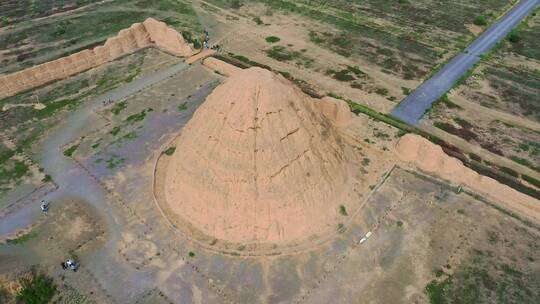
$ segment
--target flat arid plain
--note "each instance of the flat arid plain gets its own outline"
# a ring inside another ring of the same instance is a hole
[[[0,1],[0,303],[538,303],[540,296],[540,44],[540,0],[433,1],[385,0],[344,1],[272,0],[102,0],[4,1]]]

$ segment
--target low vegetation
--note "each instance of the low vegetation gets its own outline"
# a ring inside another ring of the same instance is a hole
[[[268,57],[272,58],[279,61],[289,61],[294,59],[298,57],[300,54],[299,52],[293,51],[288,50],[286,47],[282,46],[275,46],[265,51]]]
[[[345,206],[344,205],[340,205],[339,207],[339,211],[341,215],[346,216],[348,216],[348,214]]]
[[[125,119],[126,122],[131,123],[139,122],[144,120],[147,114],[148,113],[153,111],[153,109],[151,108],[146,108],[139,112],[140,113],[133,114],[129,116]]]
[[[189,108],[188,107],[187,102],[184,102],[178,106],[178,109],[180,112],[185,111]]]
[[[117,103],[111,108],[111,112],[115,115],[118,115],[120,112],[126,108],[127,108],[127,103],[126,101],[122,101]]]
[[[34,238],[37,236],[37,233],[33,231],[19,236],[13,239],[8,239],[6,240],[6,244],[11,245],[19,245],[25,243]]]
[[[16,297],[16,303],[35,304],[49,303],[55,295],[57,288],[53,281],[53,279],[43,274],[37,274],[30,278],[24,278],[20,280],[21,287],[22,287]]]
[[[68,157],[72,157],[72,156],[79,146],[78,144],[75,144],[73,145],[68,148],[63,152],[64,156]]]
[[[280,41],[281,39],[279,37],[275,36],[269,36],[265,38],[266,42],[271,43],[275,43]]]
[[[169,156],[173,155],[176,149],[176,147],[170,147],[166,149],[163,153],[167,155],[168,156]]]

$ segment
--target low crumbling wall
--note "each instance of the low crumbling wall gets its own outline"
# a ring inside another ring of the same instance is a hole
[[[104,45],[95,48],[91,50],[84,50],[68,56],[32,67],[12,74],[0,76],[0,98],[12,96],[20,92],[40,86],[53,81],[63,79],[108,62],[146,47],[157,47],[174,55],[184,57],[192,55],[193,51],[190,45],[185,42],[181,34],[169,27],[164,23],[151,18],[147,18],[143,23],[135,23],[129,28],[121,30],[116,36],[108,39]]]
[[[448,181],[465,186],[480,194],[484,195],[496,202],[504,208],[509,210],[536,223],[540,223],[540,201],[532,197],[526,195],[498,182],[490,177],[481,175],[463,165],[461,161],[446,154],[441,147],[432,143],[426,139],[418,135],[412,134],[406,134],[401,138],[396,147],[397,157],[403,161],[415,166],[425,172],[436,175]]]
[[[210,57],[203,60],[203,65],[221,74],[226,76],[230,76],[236,73],[237,72],[243,70],[240,68],[235,66],[218,59],[213,57]]]

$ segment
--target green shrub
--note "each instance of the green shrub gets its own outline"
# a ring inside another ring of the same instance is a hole
[[[274,43],[280,41],[280,38],[276,36],[269,36],[265,38],[266,42],[270,43]]]
[[[340,205],[339,207],[339,211],[341,215],[346,216],[348,216],[348,214],[344,205]]]
[[[141,121],[145,118],[147,113],[153,111],[153,109],[151,108],[146,108],[140,112],[129,116],[125,119],[126,122],[130,122],[132,123]]]
[[[509,175],[517,178],[519,177],[519,173],[512,169],[507,167],[501,167],[500,170],[505,173]]]
[[[479,26],[483,26],[487,25],[487,18],[485,16],[481,15],[475,18],[473,22],[474,24]]]
[[[233,0],[231,1],[230,2],[230,7],[234,9],[239,9],[242,5],[239,0]]]
[[[119,126],[115,126],[109,133],[114,136],[118,134],[120,131],[121,130]]]
[[[534,178],[524,174],[522,176],[523,179],[532,185],[540,189],[540,181]]]
[[[257,25],[262,25],[265,23],[259,18],[261,17],[256,16],[258,17],[254,17],[253,20]]]
[[[268,57],[275,59],[279,61],[287,61],[291,60],[297,56],[298,56],[298,52],[292,52],[286,49],[285,47],[281,46],[275,46],[270,49],[266,50],[266,53]]]
[[[47,183],[45,182],[50,182],[52,181],[52,177],[49,175],[47,174],[43,177],[42,182]]]
[[[6,242],[7,244],[12,245],[18,245],[26,242],[37,236],[37,233],[33,232],[31,232],[17,237],[14,239],[7,239]]]
[[[185,102],[183,103],[178,106],[178,110],[181,111],[186,111],[188,109],[187,102]]]
[[[78,147],[80,145],[76,144],[72,146],[63,151],[64,156],[69,157],[71,157]]]
[[[111,108],[111,112],[115,115],[117,115],[123,110],[127,107],[127,102],[125,101],[123,101],[116,104]]]
[[[401,87],[403,94],[407,96],[411,94],[412,90],[409,88],[405,87]]]
[[[16,297],[16,302],[19,303],[32,304],[36,304],[49,303],[55,294],[57,290],[56,286],[51,278],[42,274],[38,274],[40,275],[36,275],[31,279],[25,278],[20,281],[22,288],[19,292]]]
[[[444,281],[439,283],[435,280],[432,281],[426,286],[425,291],[428,296],[430,303],[435,304],[441,304],[446,302],[445,299],[445,291],[450,282],[450,280],[448,279]]]
[[[172,156],[170,155],[174,154],[176,147],[168,147],[170,148],[166,149],[163,153],[169,156]]]
[[[345,70],[337,71],[338,72],[330,70],[333,74],[333,78],[340,81],[346,82],[356,80],[353,76],[349,74],[349,69],[343,69]]]
[[[508,36],[507,38],[510,42],[516,44],[514,43],[519,43],[521,39],[521,36],[516,32],[511,32]]]
[[[469,153],[469,157],[470,159],[475,161],[480,162],[482,161],[482,158],[478,155],[473,153]]]
[[[376,88],[375,92],[377,92],[375,93],[382,96],[386,96],[389,92],[388,89],[379,87],[380,88]]]

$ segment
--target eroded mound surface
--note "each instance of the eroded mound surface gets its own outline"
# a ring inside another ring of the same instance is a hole
[[[336,228],[340,200],[350,179],[345,148],[335,127],[319,110],[314,101],[282,77],[260,68],[250,68],[236,73],[215,90],[199,108],[174,144],[176,149],[165,170],[165,196],[168,207],[173,213],[208,235],[225,241],[248,243],[268,242],[277,243],[301,240]]]

